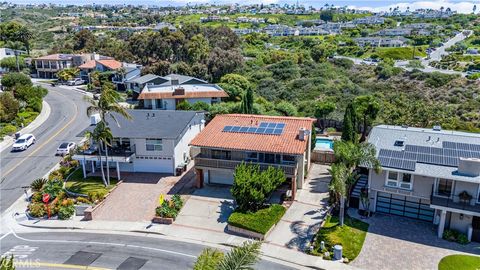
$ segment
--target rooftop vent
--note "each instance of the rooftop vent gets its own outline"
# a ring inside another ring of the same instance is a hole
[[[440,125],[435,125],[434,127],[433,125],[433,130],[436,131],[441,131],[442,129]]]

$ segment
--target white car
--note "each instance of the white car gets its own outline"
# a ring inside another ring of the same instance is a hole
[[[76,145],[74,142],[64,142],[58,147],[56,151],[56,155],[60,155],[63,156],[70,153],[75,149]]]
[[[76,79],[70,80],[66,83],[70,86],[80,85],[85,83],[85,81],[79,78],[74,78]]]
[[[29,147],[36,142],[36,141],[35,137],[31,134],[25,134],[21,136],[20,136],[14,143],[12,147],[12,151],[23,151],[27,149]]]

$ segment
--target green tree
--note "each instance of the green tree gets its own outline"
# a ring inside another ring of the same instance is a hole
[[[78,68],[67,68],[57,72],[57,78],[63,81],[67,81],[72,80],[77,77],[80,71]]]
[[[380,110],[380,104],[374,96],[370,95],[357,96],[354,101],[355,107],[357,111],[358,117],[362,119],[362,136],[360,140],[362,142],[366,140],[367,131],[368,131],[369,126],[370,128],[377,117]]]
[[[26,50],[28,55],[30,55],[30,41],[32,40],[33,36],[33,32],[26,26],[22,26],[16,33],[16,40],[22,42]]]
[[[19,86],[32,86],[32,82],[29,76],[26,75],[22,73],[13,72],[5,74],[2,78],[1,81],[2,86],[8,91],[15,91],[15,88]]]
[[[111,131],[105,124],[102,120],[96,126],[93,131],[87,131],[85,134],[87,138],[87,139],[92,140],[97,143],[98,147],[98,157],[100,161],[100,165],[102,176],[102,180],[106,188],[109,184],[109,183],[106,178],[104,170],[103,161],[102,149],[106,150],[109,145],[110,145],[110,140],[114,138],[113,137]],[[107,166],[107,170],[108,172],[108,168]]]
[[[325,10],[320,13],[320,19],[327,22],[332,21],[333,21],[333,17],[334,15],[332,10]]]
[[[229,96],[227,99],[230,101],[239,101],[241,100],[243,95],[247,90],[247,89],[251,88],[251,84],[247,78],[241,75],[237,74],[225,74],[220,80],[220,84],[219,84],[226,92]]]
[[[182,110],[186,111],[191,110],[192,106],[191,105],[188,101],[184,100],[182,101],[176,105],[176,110]]]
[[[320,118],[322,119],[322,123],[321,128],[322,126],[322,131],[325,130],[326,126],[326,119],[328,115],[329,115],[337,109],[336,104],[332,102],[328,101],[323,101],[318,103],[315,109],[315,116],[316,118]]]
[[[253,103],[254,105],[253,90],[250,88],[248,88],[243,97],[242,102],[242,113],[245,114],[253,114]]]
[[[344,116],[343,123],[342,135],[341,137],[342,141],[356,142],[357,140],[357,115],[354,106],[353,102],[350,102],[347,106]]]
[[[186,45],[188,54],[188,61],[191,63],[203,61],[208,57],[210,47],[209,46],[208,40],[201,34],[197,34],[190,39]]]
[[[0,63],[0,67],[1,67],[8,70],[9,71],[15,71],[17,68],[17,63],[20,70],[23,70],[26,66],[24,59],[21,55],[20,57],[19,55],[18,60],[19,58],[18,63],[15,57],[7,57],[1,60]]]
[[[235,168],[234,175],[234,183],[231,189],[232,196],[234,197],[239,210],[242,211],[255,211],[261,208],[267,199],[276,188],[286,180],[285,175],[282,169],[273,167],[268,167],[265,171],[260,169],[259,165],[249,164],[243,162]]]
[[[296,116],[298,113],[296,108],[292,103],[285,101],[281,101],[275,105],[275,111],[279,112],[281,115],[286,116]]]
[[[19,59],[20,51],[23,50],[24,46],[21,42],[17,41],[11,41],[7,42],[6,46],[14,51],[14,53],[16,64],[16,68],[17,72],[20,72],[20,66]]]
[[[4,93],[0,93],[0,122],[6,123],[13,121],[15,118],[19,110],[20,106],[20,105],[19,101],[15,99],[12,93],[8,92],[2,92]]]
[[[340,203],[339,223],[340,223],[341,227],[344,223],[345,199],[347,195],[347,183],[349,175],[347,169],[344,164],[340,163],[334,163],[329,170],[329,172],[331,175],[331,181],[329,185],[329,189],[335,194],[335,200]]]
[[[257,241],[244,241],[241,246],[235,247],[225,255],[221,251],[208,248],[203,250],[201,254],[198,258],[194,266],[194,270],[254,270],[253,265],[259,261],[261,242]]]
[[[12,255],[9,260],[7,257],[1,257],[0,260],[0,270],[15,270],[16,268],[14,264],[14,259],[13,255]]]

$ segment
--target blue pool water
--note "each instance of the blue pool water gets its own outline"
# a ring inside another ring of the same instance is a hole
[[[329,139],[319,138],[316,139],[315,148],[318,149],[333,149],[333,141]]]

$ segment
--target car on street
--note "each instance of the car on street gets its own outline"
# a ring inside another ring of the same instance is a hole
[[[66,155],[70,153],[75,149],[76,145],[74,142],[65,142],[61,144],[60,145],[56,151],[56,155],[58,155],[62,156]]]
[[[27,149],[29,147],[36,142],[36,138],[31,134],[23,134],[25,135],[20,136],[14,143],[12,147],[12,151],[23,151]]]
[[[72,80],[69,80],[67,83],[67,85],[72,86],[81,85],[85,83],[86,82],[82,79],[80,78],[76,78]]]

